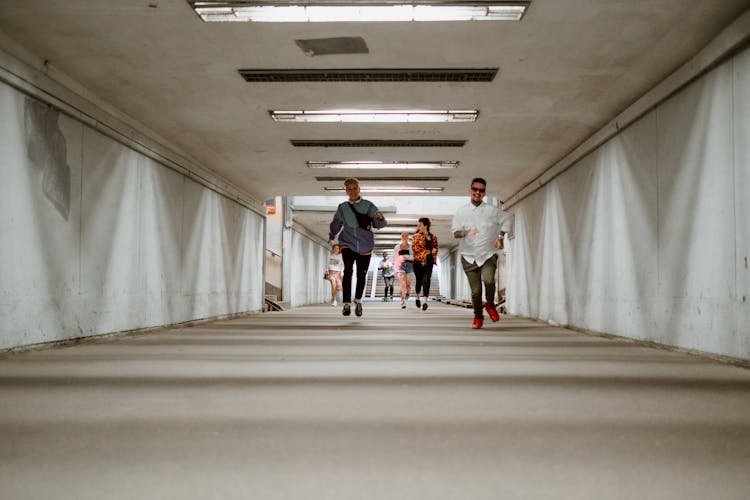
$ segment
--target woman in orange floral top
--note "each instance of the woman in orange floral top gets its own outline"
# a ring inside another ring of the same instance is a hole
[[[437,258],[438,248],[438,241],[436,236],[429,231],[431,224],[430,218],[424,217],[419,219],[417,226],[417,232],[412,238],[412,252],[414,260],[413,264],[415,277],[416,306],[426,310],[428,306],[429,293],[433,266]],[[423,303],[420,299],[420,291],[424,301]]]

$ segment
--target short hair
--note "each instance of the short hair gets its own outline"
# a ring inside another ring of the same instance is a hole
[[[347,178],[344,182],[344,186],[347,187],[351,186],[352,185],[359,185],[359,183],[358,179],[354,178]]]
[[[472,180],[471,184],[478,183],[480,183],[486,186],[487,184],[486,180],[484,178],[478,177]]]
[[[427,217],[423,217],[418,219],[418,222],[421,222],[427,229],[429,231],[431,224],[431,222],[429,218]]]
[[[409,234],[409,233],[405,231],[401,233],[401,238],[406,237],[408,238]]]

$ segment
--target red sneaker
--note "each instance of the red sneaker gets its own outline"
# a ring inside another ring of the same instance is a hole
[[[488,314],[490,318],[493,322],[496,322],[500,320],[500,316],[494,304],[491,304],[487,303],[484,307]]]
[[[472,329],[481,329],[483,325],[483,318],[479,318],[475,317],[473,320],[472,327]]]

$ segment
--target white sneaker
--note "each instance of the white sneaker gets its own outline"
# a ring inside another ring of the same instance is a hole
[[[335,298],[331,303],[332,306],[335,307],[337,306],[337,302]]]

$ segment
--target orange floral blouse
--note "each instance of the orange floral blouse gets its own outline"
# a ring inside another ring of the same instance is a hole
[[[438,247],[438,241],[435,234],[430,233],[432,248],[428,249],[428,242],[425,236],[420,233],[416,233],[412,238],[412,253],[415,261],[419,261],[422,265],[426,265],[427,261],[427,257],[432,251],[433,259],[433,263],[436,262]]]

